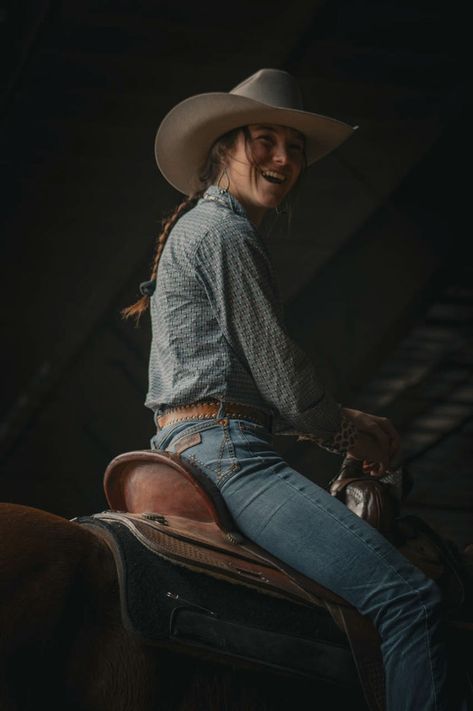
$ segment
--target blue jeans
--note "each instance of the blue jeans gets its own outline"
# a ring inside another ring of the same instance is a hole
[[[183,421],[163,427],[151,440],[151,448],[175,451],[182,437],[198,433],[180,453],[184,460],[194,461],[218,487],[238,527],[244,535],[297,570],[341,596],[373,621],[380,635],[386,682],[386,709],[392,711],[446,711],[446,675],[447,657],[443,637],[441,596],[438,586],[404,558],[377,530],[354,514],[326,491],[290,467],[274,449],[271,432],[249,420],[223,418]]]

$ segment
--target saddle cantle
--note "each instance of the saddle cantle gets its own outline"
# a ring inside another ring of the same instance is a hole
[[[178,517],[182,519],[181,526],[194,530],[207,531],[208,536],[215,535],[219,540],[222,534],[229,542],[238,542],[243,538],[234,523],[223,498],[215,484],[195,466],[183,461],[177,454],[152,450],[144,450],[121,454],[113,459],[105,471],[104,480],[105,495],[112,510],[149,515],[152,520],[156,515]]]
[[[149,549],[170,561],[197,571],[301,604],[323,607],[329,611],[337,625],[347,635],[364,693],[370,709],[380,711],[384,708],[384,681],[378,634],[373,624],[342,598],[293,569],[244,537],[238,530],[218,489],[198,467],[173,453],[149,450],[120,454],[107,467],[104,478],[104,486],[106,497],[112,511],[106,518],[114,519],[114,512],[128,512],[120,521]]]

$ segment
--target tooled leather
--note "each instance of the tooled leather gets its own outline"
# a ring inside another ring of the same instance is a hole
[[[162,415],[157,417],[157,425],[161,428],[180,421],[195,419],[205,419],[216,417],[220,410],[220,402],[192,403],[171,408]],[[264,426],[270,427],[270,416],[258,409],[239,403],[224,403],[225,416],[240,419],[250,419]]]

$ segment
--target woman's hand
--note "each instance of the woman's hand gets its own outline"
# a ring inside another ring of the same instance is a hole
[[[348,450],[348,454],[357,459],[363,459],[366,463],[366,468],[374,476],[382,476],[389,470],[390,460],[399,452],[400,440],[399,434],[389,419],[347,408],[342,408],[342,414],[353,422],[358,431],[358,435],[353,446]]]

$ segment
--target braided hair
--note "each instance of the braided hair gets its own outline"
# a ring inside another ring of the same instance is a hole
[[[242,129],[238,128],[230,131],[219,138],[214,144],[209,152],[207,160],[199,177],[201,188],[186,198],[173,210],[171,214],[164,218],[161,225],[161,231],[158,236],[154,255],[152,263],[149,281],[140,284],[141,297],[133,304],[121,310],[121,314],[123,318],[133,317],[138,325],[141,314],[149,308],[150,300],[155,288],[159,262],[168,237],[172,229],[181,216],[194,207],[209,186],[215,183],[223,170],[226,153],[234,146],[238,133]]]

